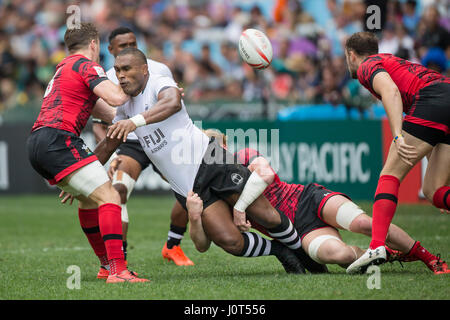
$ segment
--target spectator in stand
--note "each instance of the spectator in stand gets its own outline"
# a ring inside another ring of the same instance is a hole
[[[418,37],[417,42],[417,47],[419,59],[423,57],[429,48],[438,47],[445,51],[450,47],[450,33],[444,28],[439,24],[440,14],[436,7],[430,6],[426,8],[424,13],[422,17],[423,21],[423,33]]]
[[[403,15],[402,22],[409,35],[414,35],[416,27],[418,24],[420,20],[420,16],[418,15],[416,11],[417,5],[417,1],[413,0],[407,0],[403,5],[402,7],[403,11]]]
[[[445,53],[441,48],[435,47],[428,50],[422,59],[421,62],[424,66],[431,69],[443,74],[446,72],[447,68],[447,59]]]
[[[377,4],[386,12],[382,18],[381,49],[420,63],[431,48],[440,47],[450,60],[449,30],[450,24],[444,2],[429,1],[420,3],[414,0],[394,1],[372,0],[328,0],[319,7],[323,10],[312,10],[319,2],[312,0],[276,0],[268,16],[264,2],[242,3],[238,0],[198,1],[167,1],[144,0],[137,3],[127,0],[112,0],[92,1],[82,0],[77,3],[81,10],[82,21],[93,21],[99,29],[101,44],[101,65],[109,69],[113,63],[107,50],[107,37],[117,26],[127,26],[135,31],[139,48],[157,60],[166,63],[171,69],[177,82],[185,89],[185,99],[199,102],[214,99],[254,100],[261,96],[263,86],[274,89],[269,95],[277,99],[303,103],[312,103],[323,98],[319,86],[321,77],[328,79],[329,72],[323,70],[331,64],[337,78],[337,87],[339,91],[347,86],[348,78],[337,73],[339,61],[343,56],[342,44],[349,35],[365,27],[365,10],[368,5]],[[14,0],[0,3],[0,110],[10,109],[17,105],[39,106],[43,88],[53,74],[57,63],[67,54],[61,42],[66,26],[66,10],[70,2],[53,0]],[[242,62],[235,47],[241,32],[248,27],[260,29],[266,33],[273,44],[274,56],[271,67],[256,73]],[[267,79],[259,81],[262,74]],[[267,86],[268,79],[274,85]],[[330,99],[337,103],[346,102]]]

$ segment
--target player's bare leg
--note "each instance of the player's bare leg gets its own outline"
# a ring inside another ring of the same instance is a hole
[[[246,213],[251,219],[265,228],[271,237],[279,241],[291,249],[295,250],[301,247],[301,240],[297,232],[292,223],[287,216],[278,212],[264,195],[261,195],[246,208]],[[233,207],[241,194],[233,194],[227,198],[227,202]]]
[[[328,199],[322,210],[322,217],[326,223],[339,229],[351,231],[351,232],[363,234],[369,237],[372,235],[372,218],[367,215],[363,210],[347,198],[341,195],[337,195]],[[386,241],[390,248],[404,252],[408,252],[413,246],[415,242],[407,233],[397,226],[393,224],[390,224]]]
[[[161,253],[162,253],[163,258],[169,261],[173,261],[176,265],[181,266],[190,266],[194,264],[184,253],[180,246],[180,243],[186,231],[188,220],[188,216],[187,212],[181,205],[178,201],[175,201],[174,205],[171,212],[171,220],[170,229],[168,233],[168,239],[164,245]]]
[[[204,209],[202,217],[202,223],[206,234],[210,240],[227,252],[234,255],[240,255],[244,246],[244,240],[241,233],[234,224],[232,218],[232,214],[229,206],[223,201],[216,201],[205,209]]]
[[[442,213],[449,213],[450,207],[450,145],[440,143],[435,146],[428,160],[428,164],[423,185],[423,191],[428,200],[441,210]],[[450,273],[450,270],[447,263],[441,259],[439,255],[427,255],[425,262],[428,268],[436,274]],[[416,250],[419,254],[422,250],[419,248],[403,258],[408,259],[413,259],[415,258],[413,254]],[[415,243],[415,247],[421,245]]]
[[[296,256],[307,270],[313,273],[322,273],[327,272],[327,267],[317,263],[308,256],[301,246],[301,240],[297,231],[287,216],[279,212],[275,209],[264,195],[260,195],[256,200],[247,207],[246,214],[249,219],[257,223],[265,228],[270,236],[278,241],[293,251]],[[228,197],[227,202],[232,206],[235,204],[239,197],[238,193]]]
[[[253,232],[247,232],[241,233],[234,223],[232,216],[232,211],[230,207],[225,201],[219,200],[205,208],[202,215],[202,224],[206,235],[217,245],[232,255],[244,257],[250,257],[274,255],[279,259],[287,273],[305,273],[304,269],[300,262],[293,252],[277,241],[271,241]]]
[[[431,253],[419,242],[410,237],[404,230],[391,223],[386,240],[387,245],[386,249],[388,254],[387,259],[388,262],[400,261],[401,262],[422,261],[428,268],[434,272],[439,272],[439,270],[445,272],[448,268],[445,263],[437,256]],[[330,198],[323,207],[322,216],[327,223],[339,229],[343,229],[349,231],[366,235],[370,238],[372,230],[372,219],[367,215],[358,207],[345,197],[338,195]],[[440,261],[442,262],[439,266]]]
[[[302,242],[303,249],[317,262],[323,264],[337,264],[345,268],[363,254],[365,251],[355,246],[350,246],[343,242],[339,232],[335,229],[330,227],[326,227],[314,230],[305,235]]]
[[[386,254],[385,243],[389,227],[395,213],[397,205],[397,199],[400,183],[406,175],[412,168],[418,162],[425,156],[430,153],[433,147],[429,144],[403,131],[404,139],[407,144],[416,148],[417,157],[409,160],[413,165],[411,166],[401,159],[398,153],[394,142],[392,142],[385,165],[382,170],[375,195],[375,201],[373,207],[372,234],[372,240],[369,248],[366,253],[353,263],[347,269],[347,273],[352,273],[365,272],[368,266],[385,262],[387,257]]]

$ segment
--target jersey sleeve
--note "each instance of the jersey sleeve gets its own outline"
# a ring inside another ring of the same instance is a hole
[[[169,77],[161,75],[154,79],[154,85],[155,95],[158,96],[161,91],[165,89],[170,87],[174,87],[177,88],[177,85],[173,79]]]
[[[162,75],[173,79],[173,76],[171,70],[166,65],[162,64],[160,72],[161,74]]]
[[[258,157],[262,156],[257,150],[250,148],[246,148],[241,150],[236,153],[236,157],[238,162],[239,163],[247,167],[248,167],[253,160]]]
[[[75,63],[73,67],[74,71],[78,73],[84,82],[89,88],[91,91],[100,83],[105,80],[109,80],[103,68],[98,64],[90,60],[86,59],[80,59]]]
[[[383,66],[382,62],[382,58],[378,56],[370,56],[366,60],[362,62],[357,72],[358,79],[361,84],[368,89],[373,92],[372,82],[375,75],[380,72],[387,72]]]

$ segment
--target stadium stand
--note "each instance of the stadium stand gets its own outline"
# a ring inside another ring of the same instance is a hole
[[[197,0],[166,0],[126,1],[101,0],[97,1],[79,1],[82,21],[94,21],[99,29],[102,43],[101,64],[107,69],[113,65],[112,57],[107,50],[109,32],[119,26],[128,26],[138,34],[138,44],[151,58],[165,63],[171,68],[178,83],[183,86],[194,118],[234,117],[239,118],[269,117],[287,119],[289,114],[307,118],[316,114],[328,117],[370,118],[383,116],[374,100],[348,76],[341,44],[353,32],[364,30],[367,5],[374,4],[381,6],[383,15],[380,50],[401,56],[449,74],[450,48],[450,6],[448,2],[431,0],[413,1],[328,0],[324,1],[300,0],[248,1],[226,0],[215,1]],[[0,2],[0,115],[6,120],[26,114],[34,114],[39,107],[46,85],[53,75],[56,64],[65,56],[62,39],[66,26],[68,1],[43,1],[12,0]],[[263,30],[270,37],[274,50],[274,59],[270,68],[263,71],[256,71],[243,64],[236,49],[237,40],[242,30],[249,27]],[[238,105],[257,102],[258,107],[247,110],[232,105],[237,101]]]

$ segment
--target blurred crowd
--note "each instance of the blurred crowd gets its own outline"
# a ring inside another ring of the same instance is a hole
[[[388,52],[424,65],[449,75],[450,47],[450,0],[410,0],[394,1],[378,0],[145,0],[141,1],[123,0],[62,1],[52,0],[0,0],[0,112],[16,106],[30,105],[39,108],[45,88],[54,73],[56,64],[67,54],[62,41],[69,13],[65,12],[70,4],[79,5],[82,21],[93,21],[101,34],[101,64],[107,69],[113,66],[113,58],[107,50],[109,32],[120,26],[127,26],[136,32],[139,46],[150,58],[167,64],[173,72],[175,80],[185,88],[186,100],[196,102],[220,100],[249,100],[272,99],[289,103],[316,103],[343,104],[351,108],[365,109],[374,102],[367,92],[348,75],[342,45],[347,37],[357,31],[367,30],[367,7],[375,3],[381,10],[381,30],[374,30],[380,37],[380,52]],[[236,47],[241,31],[247,28],[254,28],[264,31],[272,42],[274,53],[272,65],[267,70],[255,71],[242,62]]]

